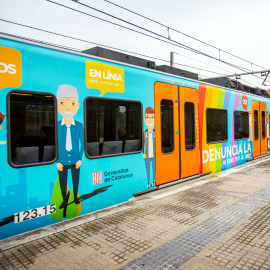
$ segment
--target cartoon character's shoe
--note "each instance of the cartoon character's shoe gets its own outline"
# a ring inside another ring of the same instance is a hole
[[[51,201],[51,205],[55,204],[56,206],[56,212],[50,214],[50,217],[54,220],[58,220],[56,221],[63,220],[66,216],[66,210],[68,203],[66,202],[64,202],[64,198],[63,198],[61,190],[59,176],[56,180],[53,191]],[[68,199],[70,194],[68,186],[67,185],[66,198]],[[60,209],[59,207],[60,205]]]
[[[76,194],[74,197],[74,190],[72,189],[70,193],[69,200],[68,198],[68,203],[66,213],[66,217],[71,218],[77,217],[80,214],[81,210],[81,202],[79,198],[79,194],[78,192],[76,197]]]
[[[65,201],[63,201],[59,208],[60,209],[61,209],[67,206],[67,202]]]
[[[81,201],[80,200],[77,196],[74,201],[76,205],[77,204],[80,204]]]

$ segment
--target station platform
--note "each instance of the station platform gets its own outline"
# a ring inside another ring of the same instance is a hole
[[[124,204],[48,227],[29,233],[0,241],[0,269],[120,269],[130,270],[135,269],[194,269],[198,270],[207,269],[270,269],[270,157],[265,157],[260,159],[249,162],[245,165],[223,172],[158,190],[135,198]]]

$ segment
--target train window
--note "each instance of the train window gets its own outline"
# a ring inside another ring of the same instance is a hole
[[[55,97],[48,93],[42,93],[23,91],[12,91],[8,97],[8,102],[9,110],[8,108],[9,141],[8,145],[9,149],[9,160],[11,165],[15,167],[23,167],[55,162],[56,158],[56,114],[56,101]]]
[[[258,111],[256,110],[254,110],[254,134],[255,140],[258,140],[259,136],[258,129],[259,125],[258,124]]]
[[[238,111],[234,111],[234,136],[235,140],[248,139],[249,137],[249,113],[247,112]]]
[[[227,118],[227,110],[217,109],[208,108],[206,112],[207,116],[207,142],[210,143],[214,143],[223,142],[227,141],[228,137]]]
[[[173,101],[164,99],[161,102],[161,135],[162,147],[162,151],[164,154],[168,153],[172,153],[174,150],[174,128],[173,109]]]
[[[86,150],[85,152],[88,158],[96,158],[106,156],[121,155],[121,154],[138,152],[142,150],[142,106],[140,102],[134,101],[117,100],[101,98],[87,98],[85,101],[85,116]]]
[[[194,103],[188,102],[186,102],[184,106],[185,127],[185,146],[186,150],[191,150],[195,149],[195,110]]]
[[[262,139],[265,139],[265,111],[262,111],[261,115],[262,119]]]

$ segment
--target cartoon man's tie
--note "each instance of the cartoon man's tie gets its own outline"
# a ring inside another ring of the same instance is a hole
[[[71,151],[72,149],[72,144],[71,137],[70,128],[71,124],[66,124],[67,128],[66,139],[66,149],[67,151]]]

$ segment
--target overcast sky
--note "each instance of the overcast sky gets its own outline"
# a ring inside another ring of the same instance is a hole
[[[110,1],[203,41],[249,61],[248,63],[229,56],[222,52],[220,56],[223,60],[242,67],[259,71],[270,68],[270,56],[269,47],[270,43],[269,26],[270,0],[264,0],[169,0],[110,0]],[[176,52],[175,61],[177,63],[211,71],[209,72],[177,65],[176,67],[198,73],[200,77],[215,77],[220,75],[215,73],[227,74],[243,72],[214,60],[176,46],[162,42],[86,15],[57,5],[45,0],[0,0],[0,19],[11,21],[89,41],[98,44],[145,55],[148,60],[153,57],[169,61],[170,51]],[[0,21],[0,31],[29,38],[67,46],[81,50],[90,48],[97,45],[53,35]],[[163,36],[168,36],[167,28],[130,13],[103,0],[80,0],[79,2],[101,10]],[[153,36],[155,35],[95,11],[70,0],[55,0],[54,2],[62,4],[84,12]],[[219,51],[202,44],[175,32],[170,29],[169,34],[171,39],[217,58],[219,58]],[[263,87],[262,80],[251,76],[244,76],[242,83],[270,90],[270,86]],[[170,64],[159,60],[154,60],[157,65]],[[270,74],[266,84],[270,85]]]

